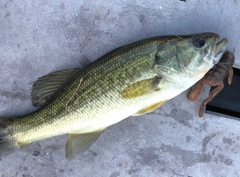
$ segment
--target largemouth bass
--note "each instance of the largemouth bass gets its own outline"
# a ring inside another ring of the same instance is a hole
[[[194,35],[154,37],[138,41],[116,49],[105,55],[83,69],[78,68],[54,72],[40,78],[34,83],[32,91],[32,104],[41,108],[27,115],[13,119],[0,118],[0,154],[8,153],[28,144],[32,142],[51,137],[64,134],[69,134],[66,146],[66,156],[69,160],[73,158],[78,154],[84,152],[99,136],[106,128],[132,115],[141,115],[153,111],[168,100],[176,96],[190,87],[203,77],[219,60],[226,49],[227,43],[227,39],[223,39],[219,42],[219,35],[212,33],[203,33]]]

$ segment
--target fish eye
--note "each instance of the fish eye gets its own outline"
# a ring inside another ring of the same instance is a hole
[[[203,47],[205,43],[205,39],[201,36],[199,35],[195,35],[197,36],[193,36],[192,41],[194,46],[198,48],[202,48]]]

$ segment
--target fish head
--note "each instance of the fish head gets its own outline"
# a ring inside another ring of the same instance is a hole
[[[175,81],[179,81],[179,76],[190,77],[193,81],[196,80],[195,82],[201,78],[219,61],[226,49],[228,42],[225,38],[219,41],[219,35],[214,33],[201,33],[199,34],[190,35],[184,36],[175,36],[167,37],[164,43],[160,45],[157,52],[155,56],[154,69],[155,72],[160,75],[163,76],[169,80]]]

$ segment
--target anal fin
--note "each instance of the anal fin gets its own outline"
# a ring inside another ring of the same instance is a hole
[[[103,132],[104,130],[100,131],[83,134],[69,134],[68,140],[66,144],[66,157],[69,161],[70,160],[76,157],[77,154],[80,154],[87,150],[98,138]]]
[[[167,100],[159,102],[156,103],[146,107],[140,110],[136,113],[132,116],[138,116],[148,113],[152,112],[162,105],[162,104],[166,102]]]

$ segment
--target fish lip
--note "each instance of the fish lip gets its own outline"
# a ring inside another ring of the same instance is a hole
[[[216,41],[212,50],[212,55],[215,63],[218,63],[221,57],[226,50],[228,44],[228,40],[225,38],[223,38],[223,39],[219,41],[219,37],[220,38],[218,34],[216,37],[216,40],[214,41]],[[217,42],[218,41],[220,42]]]

